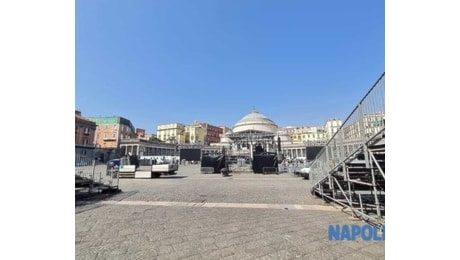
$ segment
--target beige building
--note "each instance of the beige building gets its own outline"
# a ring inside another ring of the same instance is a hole
[[[364,138],[368,138],[373,136],[383,129],[385,128],[385,113],[375,113],[371,114],[364,115],[362,119],[363,123],[359,121],[355,121],[350,125],[346,125],[343,127],[344,139],[352,141],[355,140],[360,140]]]
[[[330,119],[326,121],[325,126],[311,126],[289,127],[282,128],[279,130],[285,134],[285,135],[289,136],[288,140],[283,141],[289,141],[292,143],[323,143],[328,141],[338,130],[342,124],[342,121],[339,119]]]
[[[157,138],[164,142],[169,143],[185,143],[186,141],[185,125],[178,123],[169,123],[171,124],[167,124],[159,125],[157,127]]]
[[[204,144],[206,139],[206,135],[207,135],[206,129],[203,125],[199,124],[193,124],[195,125],[187,126],[185,129],[186,136],[185,141],[186,143],[195,144]]]
[[[218,143],[220,140],[220,136],[223,132],[222,128],[205,123],[195,121],[192,125],[188,126],[179,123],[175,123],[160,125],[157,128],[157,138],[165,142],[170,143],[175,143],[182,144],[187,143],[192,144],[209,145],[212,143]]]
[[[338,130],[342,125],[342,120],[335,118],[333,118],[326,121],[325,128],[327,135],[327,139],[329,139],[333,137],[333,136]]]
[[[325,128],[326,127],[321,126],[311,127],[305,126],[301,126],[303,127],[298,127],[294,128],[294,130],[291,134],[291,138],[292,142],[299,142],[301,143],[306,142],[310,142],[321,141],[327,139],[327,134]]]

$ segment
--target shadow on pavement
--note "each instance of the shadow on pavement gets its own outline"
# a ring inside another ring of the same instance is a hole
[[[157,179],[179,179],[186,178],[189,176],[162,176],[158,178],[154,178]]]
[[[110,191],[95,193],[97,192],[91,193],[87,193],[75,194],[75,213],[77,214],[89,210],[102,206],[99,202],[105,200],[113,200],[120,201],[125,199],[139,192],[137,191],[123,192],[120,190],[114,190]]]

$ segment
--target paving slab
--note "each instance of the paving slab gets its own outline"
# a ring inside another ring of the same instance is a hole
[[[75,259],[82,259],[331,259],[385,259],[385,241],[366,241],[359,239],[352,241],[332,241],[328,239],[328,225],[364,225],[365,223],[354,219],[334,205],[327,204],[309,194],[310,181],[290,174],[267,174],[239,173],[225,178],[220,174],[201,174],[199,165],[180,166],[176,176],[164,176],[154,179],[120,179],[121,192],[75,204]]]

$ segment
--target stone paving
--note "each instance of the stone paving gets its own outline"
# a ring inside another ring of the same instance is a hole
[[[218,174],[201,174],[198,165],[179,166],[178,174],[174,176],[163,176],[157,179],[120,179],[121,193],[101,199],[82,203],[75,207],[75,259],[283,259],[385,259],[385,242],[356,240],[331,241],[328,237],[328,225],[364,225],[336,207],[325,203],[309,194],[310,181],[289,174],[269,175],[246,173],[234,174],[228,178]]]

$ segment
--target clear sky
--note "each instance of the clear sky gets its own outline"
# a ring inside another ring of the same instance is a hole
[[[385,244],[385,256],[389,259],[447,258],[458,253],[458,241],[451,236],[460,233],[460,226],[453,224],[457,215],[451,201],[435,196],[425,196],[423,200],[410,200],[411,208],[401,198],[407,198],[407,187],[414,185],[413,172],[417,173],[417,186],[433,187],[433,170],[424,163],[401,163],[402,161],[419,162],[429,158],[427,151],[441,151],[443,162],[457,162],[459,156],[453,152],[443,152],[459,145],[459,138],[453,138],[444,144],[437,142],[420,142],[427,139],[426,131],[414,131],[420,121],[429,127],[450,126],[458,115],[458,63],[460,56],[458,1],[385,1],[385,32],[384,27],[384,1],[357,1],[279,0],[279,5],[269,1],[190,1],[152,0],[141,6],[141,0],[123,1],[83,0],[70,1],[54,0],[22,0],[18,1],[0,1],[0,28],[2,38],[0,52],[2,99],[0,111],[4,124],[0,131],[9,162],[2,165],[4,183],[20,183],[23,189],[34,191],[35,197],[47,198],[31,204],[31,193],[17,192],[17,185],[3,185],[1,191],[5,198],[14,194],[14,199],[3,200],[3,206],[15,214],[2,214],[4,221],[11,224],[2,226],[2,235],[8,238],[8,245],[0,249],[0,258],[37,259],[45,258],[58,259],[75,257],[75,213],[73,187],[74,156],[75,150],[73,109],[78,108],[87,116],[119,114],[128,118],[137,126],[153,131],[157,124],[172,121],[190,122],[196,119],[230,126],[255,107],[282,126],[320,124],[328,117],[347,115],[386,68],[386,132],[387,167],[395,177],[388,180],[386,225],[390,227]],[[450,163],[436,164],[436,172],[453,183],[460,183],[460,176]],[[38,174],[17,174],[19,165],[24,165],[24,157],[29,165],[47,166]],[[428,205],[436,205],[444,210],[448,221],[436,221],[436,225],[425,225],[439,219],[439,211],[426,210],[421,214],[413,208],[424,209]],[[444,197],[457,198],[457,189],[442,189]],[[182,102],[164,109],[160,104],[176,99]],[[39,151],[40,156],[28,156],[25,147]],[[130,89],[141,93],[126,102]],[[173,95],[157,97],[166,91],[165,86],[172,88]],[[190,102],[182,99],[187,95],[199,100]],[[277,96],[284,100],[280,106],[275,104]],[[244,93],[258,92],[247,98]],[[53,164],[43,164],[44,158]],[[325,6],[311,6],[314,2]]]
[[[231,127],[254,108],[274,121],[280,126],[310,126],[323,125],[328,118],[338,117],[344,120],[385,70],[385,3],[381,0],[344,1],[262,0],[141,0],[131,1],[109,0],[75,0],[75,108],[81,111],[83,116],[88,117],[117,115],[129,119],[135,127],[146,129],[148,133],[156,133],[156,125],[177,122],[189,125],[195,120],[212,124]]]

